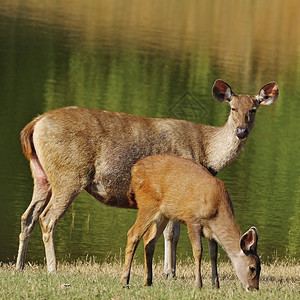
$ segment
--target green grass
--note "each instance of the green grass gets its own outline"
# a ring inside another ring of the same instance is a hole
[[[194,278],[193,273],[194,265],[192,261],[179,262],[177,269],[178,278],[174,280],[166,280],[163,275],[163,266],[161,262],[154,264],[154,278],[152,287],[143,287],[143,265],[137,263],[133,265],[130,285],[130,289],[121,288],[120,280],[122,269],[122,263],[117,260],[110,262],[99,264],[92,261],[68,263],[59,263],[57,274],[48,275],[45,266],[27,264],[23,272],[15,272],[13,264],[2,264],[0,268],[0,299],[108,299],[112,300],[135,299],[240,299],[300,299],[300,263],[295,261],[275,262],[268,265],[262,265],[262,271],[259,291],[246,293],[238,281],[230,263],[224,262],[219,263],[219,271],[221,290],[216,290],[211,287],[210,264],[204,261],[202,268],[204,288],[200,290],[194,288]]]

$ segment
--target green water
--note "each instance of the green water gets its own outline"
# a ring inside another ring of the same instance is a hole
[[[22,153],[19,140],[19,131],[36,115],[57,107],[73,105],[131,113],[137,115],[157,117],[174,117],[217,126],[224,124],[228,114],[228,105],[218,103],[211,97],[211,88],[215,79],[221,78],[229,83],[235,93],[256,94],[265,83],[275,80],[279,83],[280,97],[276,103],[268,107],[261,107],[256,118],[256,125],[242,153],[232,164],[217,175],[225,182],[233,201],[236,217],[243,232],[254,224],[259,230],[259,252],[264,260],[288,257],[300,258],[300,145],[298,120],[300,113],[299,105],[300,101],[300,19],[293,16],[300,6],[297,1],[228,1],[136,1],[94,1],[88,0],[62,1],[32,1],[2,0],[0,10],[0,131],[1,137],[0,200],[0,261],[14,261],[17,253],[20,218],[31,200],[32,182],[29,165]],[[82,193],[75,201],[58,225],[55,238],[57,258],[70,260],[92,256],[101,261],[124,250],[127,231],[134,222],[136,212],[108,207],[98,202],[86,193]],[[44,262],[44,251],[39,226],[37,226],[30,241],[26,260]],[[183,258],[192,255],[186,230],[183,226],[177,254]],[[160,240],[156,253],[159,258],[163,255],[163,244]],[[140,250],[137,255],[142,258]]]

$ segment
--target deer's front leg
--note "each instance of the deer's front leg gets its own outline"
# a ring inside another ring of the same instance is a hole
[[[165,250],[164,259],[164,272],[167,279],[171,274],[172,278],[176,277],[176,250],[179,238],[180,232],[180,223],[171,221],[169,221],[163,233],[164,235]]]

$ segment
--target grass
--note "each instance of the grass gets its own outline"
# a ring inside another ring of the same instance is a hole
[[[219,271],[221,290],[216,290],[211,287],[210,265],[207,261],[203,263],[202,269],[204,287],[200,290],[194,288],[194,280],[193,271],[194,265],[192,260],[178,263],[177,272],[178,276],[177,280],[166,280],[163,275],[163,265],[160,261],[154,265],[154,279],[152,287],[143,287],[143,265],[137,263],[133,265],[130,285],[130,289],[121,288],[120,280],[122,269],[122,263],[116,259],[111,262],[100,264],[92,260],[84,262],[80,261],[72,263],[59,263],[57,274],[48,275],[45,266],[27,264],[23,272],[15,272],[13,264],[2,264],[0,270],[0,299],[107,299],[112,300],[135,299],[229,299],[300,299],[300,263],[296,261],[275,262],[268,265],[262,265],[262,271],[259,291],[247,293],[236,278],[233,268],[230,263],[224,262],[219,263]]]

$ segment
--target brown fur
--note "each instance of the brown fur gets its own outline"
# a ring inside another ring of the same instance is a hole
[[[254,113],[249,113],[253,108],[257,109],[260,104],[268,97],[268,104],[275,101],[277,97],[272,96],[278,88],[275,82],[266,85],[256,96],[240,95],[235,95],[227,84],[221,80],[217,80],[213,92],[215,99],[221,102],[227,101],[236,110],[231,112],[225,125],[221,127],[215,127],[192,123],[184,120],[137,117],[128,114],[75,107],[66,107],[50,111],[36,118],[25,127],[21,133],[21,142],[25,156],[29,159],[34,181],[34,188],[32,201],[22,216],[19,249],[16,268],[23,269],[27,245],[35,223],[39,219],[42,230],[49,273],[56,270],[56,263],[53,238],[56,225],[78,194],[84,189],[104,204],[112,206],[127,208],[137,208],[133,201],[129,202],[127,196],[130,180],[130,171],[133,164],[143,157],[158,154],[170,154],[191,159],[201,164],[215,174],[235,159],[243,147],[247,137],[254,125]],[[242,128],[242,138],[237,138],[237,128]],[[174,231],[168,230],[168,237],[172,236]],[[271,90],[271,95],[265,92]],[[176,274],[174,268],[171,273]]]
[[[129,284],[130,268],[133,259],[133,255],[140,239],[151,226],[154,233],[151,237],[147,236],[144,240],[146,262],[145,285],[152,285],[152,260],[156,241],[169,220],[182,222],[187,225],[196,263],[196,285],[202,288],[201,269],[200,271],[202,250],[201,235],[211,240],[218,241],[224,248],[234,265],[238,276],[246,289],[254,288],[258,289],[259,285],[260,263],[256,253],[257,239],[257,230],[252,228],[243,236],[234,219],[231,199],[222,181],[214,177],[202,166],[190,160],[168,155],[159,155],[145,158],[136,163],[132,169],[131,192],[134,196],[139,210],[136,222],[128,232],[128,238],[125,256],[124,272],[122,278],[122,283],[125,287]]]
[[[23,152],[27,159],[29,160],[33,158],[33,154],[35,153],[34,145],[33,144],[32,137],[34,130],[35,125],[36,123],[39,119],[39,117],[37,117],[31,122],[27,124],[21,132],[20,134],[20,138]]]

